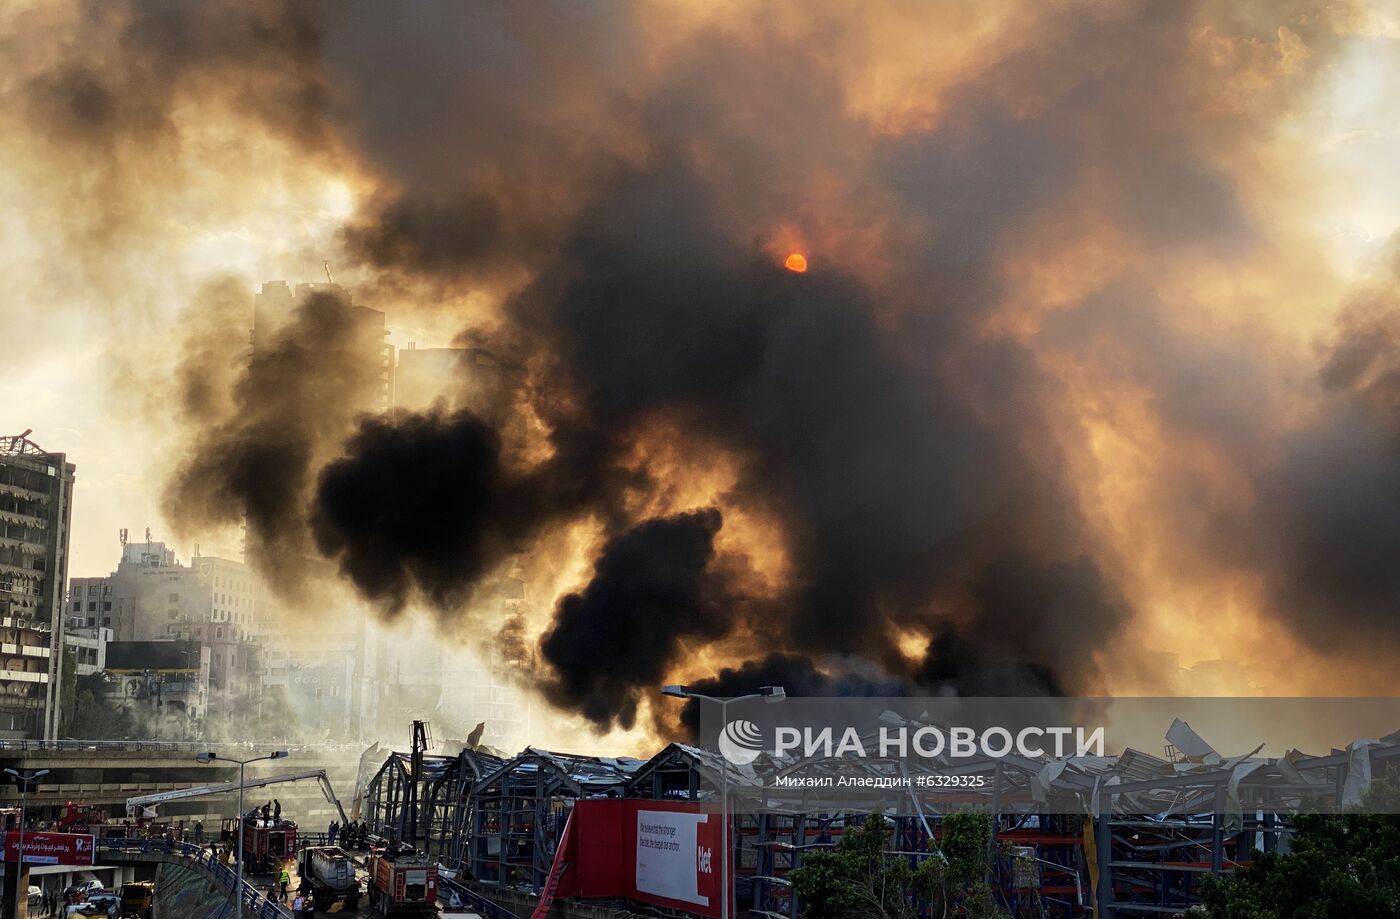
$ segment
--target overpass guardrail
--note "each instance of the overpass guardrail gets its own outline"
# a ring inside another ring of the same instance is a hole
[[[135,853],[175,856],[182,862],[201,865],[224,887],[232,889],[237,876],[231,867],[214,858],[212,850],[198,844],[157,838],[112,837],[99,841],[96,848],[99,863],[104,855],[117,858]],[[463,907],[473,910],[486,919],[517,919],[516,914],[494,902],[455,878],[447,875],[439,868],[439,885],[454,894]],[[245,915],[261,919],[293,919],[292,914],[283,906],[268,899],[256,886],[245,881],[242,887]],[[307,834],[308,837],[319,837],[314,844],[325,844],[324,834]],[[375,842],[382,844],[382,840],[375,836]]]
[[[176,752],[235,751],[286,750],[290,752],[339,751],[351,750],[364,751],[366,744],[331,743],[315,744],[280,744],[275,742],[257,743],[209,743],[194,741],[130,741],[108,740],[0,740],[0,751],[35,752]]]
[[[104,854],[117,858],[134,853],[141,853],[174,856],[184,863],[202,865],[223,887],[233,890],[237,877],[233,869],[214,858],[212,850],[198,845],[171,840],[116,837],[100,841],[95,849],[99,863]],[[269,900],[256,887],[246,881],[241,887],[244,915],[264,919],[292,919],[291,911]]]

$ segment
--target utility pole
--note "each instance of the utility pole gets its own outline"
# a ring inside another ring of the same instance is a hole
[[[197,754],[196,760],[202,764],[208,764],[220,759],[238,764],[240,770],[237,821],[237,840],[235,862],[235,898],[237,905],[234,919],[243,919],[243,892],[244,880],[243,876],[244,846],[244,807],[245,771],[248,764],[264,760],[273,760],[288,757],[288,751],[275,751],[270,754],[245,760],[235,760],[209,752]]]

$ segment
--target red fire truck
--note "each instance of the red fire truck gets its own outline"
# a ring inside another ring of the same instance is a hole
[[[298,824],[285,820],[265,820],[260,817],[247,816],[243,820],[243,856],[247,872],[253,874],[273,874],[286,862],[294,857],[297,850]]]
[[[55,828],[62,832],[87,832],[89,827],[105,824],[107,818],[104,809],[100,807],[87,805],[82,802],[75,803],[69,800],[65,805],[61,806],[56,822]]]
[[[416,853],[404,853],[394,854],[379,848],[371,853],[367,867],[369,876],[368,897],[371,908],[376,914],[386,917],[436,917],[438,913],[436,905],[438,881],[436,864],[426,857]]]

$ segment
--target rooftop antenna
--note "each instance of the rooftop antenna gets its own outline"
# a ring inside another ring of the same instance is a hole
[[[334,283],[328,260],[323,260],[323,267],[329,283],[333,285]]]

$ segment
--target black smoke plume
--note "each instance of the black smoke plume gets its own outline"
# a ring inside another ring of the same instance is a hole
[[[1167,446],[1207,450],[1256,493],[1245,510],[1213,498],[1211,474],[1171,456],[1150,486],[1174,543],[1263,578],[1280,620],[1318,643],[1393,632],[1395,533],[1394,326],[1358,318],[1324,361],[1319,418],[1284,431],[1258,341],[1220,341],[1176,319],[1181,267],[1198,261],[1220,277],[1270,237],[1245,200],[1237,164],[1268,161],[1254,146],[1307,83],[1283,30],[1325,60],[1325,18],[1301,10],[1142,1],[1099,7],[1029,5],[975,49],[958,78],[875,112],[861,87],[884,84],[882,36],[927,27],[924,8],[858,16],[824,7],[795,24],[761,15],[670,33],[644,5],[574,5],[537,19],[522,7],[454,6],[431,15],[399,5],[348,2],[308,21],[273,2],[245,21],[226,3],[200,15],[171,4],[130,2],[120,39],[140,65],[107,75],[71,56],[31,85],[36,120],[60,138],[110,144],[138,121],[158,135],[187,90],[231,71],[249,98],[243,110],[311,148],[341,145],[372,189],[337,239],[371,281],[411,291],[505,291],[497,305],[515,372],[486,410],[353,420],[353,387],[336,330],[308,315],[237,384],[235,415],[201,415],[207,391],[187,401],[195,449],[169,490],[171,515],[195,523],[232,522],[246,509],[255,560],[292,588],[307,556],[329,556],[363,593],[393,613],[421,595],[447,617],[462,614],[485,576],[552,527],[590,519],[603,533],[592,582],[558,602],[540,652],[550,699],[603,725],[634,723],[641,700],[694,643],[757,659],[723,671],[711,689],[741,691],[752,681],[782,682],[795,692],[846,692],[846,678],[905,691],[1056,693],[1100,688],[1094,650],[1116,640],[1133,616],[1114,539],[1099,526],[1092,422],[1112,428],[1114,393],[1139,393],[1144,422]],[[781,585],[756,588],[719,549],[727,522],[718,510],[641,512],[669,473],[635,464],[636,445],[675,431],[680,455],[701,442],[734,459],[738,481],[717,502],[774,522],[787,568]],[[788,230],[809,250],[805,275],[780,267]],[[524,414],[544,432],[524,450]],[[922,656],[896,636],[928,639]],[[192,38],[204,67],[179,51]],[[740,635],[764,650],[733,651]],[[289,107],[267,107],[291,86]]]
[[[312,521],[318,547],[325,555],[338,560],[343,573],[366,595],[383,599],[391,612],[398,612],[413,597],[415,588],[440,609],[459,605],[463,586],[475,583],[527,526],[521,507],[512,507],[501,463],[501,447],[496,432],[467,411],[448,418],[431,415],[413,415],[393,421],[375,418],[364,421],[347,445],[347,455],[330,463],[322,472],[316,491]]]
[[[603,728],[615,723],[630,729],[635,720],[639,687],[658,686],[676,662],[684,641],[702,642],[724,636],[736,614],[736,598],[723,576],[711,568],[715,553],[713,542],[722,522],[719,511],[709,509],[646,521],[607,542],[600,553],[591,581],[581,592],[565,596],[558,604],[552,628],[541,639],[541,655],[556,677],[545,686],[546,697],[561,707],[575,709]]]
[[[297,307],[292,318],[249,356],[245,371],[236,375],[227,405],[209,394],[203,379],[210,371],[204,364],[182,368],[182,407],[203,426],[166,487],[163,503],[170,517],[188,527],[247,524],[248,553],[253,562],[286,594],[295,595],[307,575],[306,562],[314,555],[305,511],[321,456],[349,434],[362,405],[369,403],[380,382],[378,364],[365,359],[379,341],[371,329],[356,321],[341,298],[316,292]]]
[[[1317,421],[1283,439],[1283,460],[1260,477],[1269,500],[1259,513],[1259,525],[1276,531],[1271,560],[1277,567],[1273,597],[1278,609],[1316,646],[1349,652],[1376,641],[1386,646],[1400,638],[1400,550],[1400,502],[1400,241],[1396,239],[1389,273],[1345,305],[1337,332],[1327,346],[1319,376],[1327,397]]]

